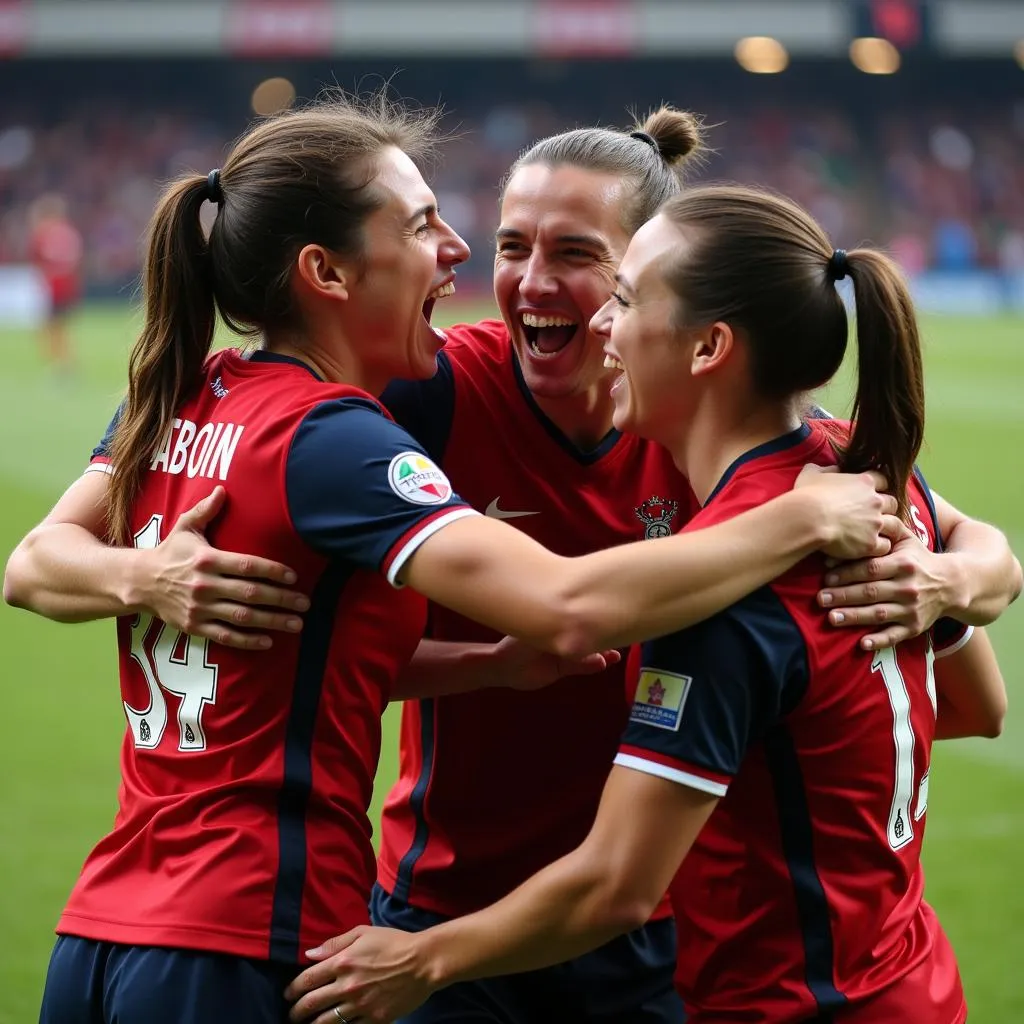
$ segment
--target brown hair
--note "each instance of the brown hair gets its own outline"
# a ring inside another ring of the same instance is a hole
[[[848,332],[846,307],[833,282],[846,274],[852,279],[855,299],[858,357],[858,376],[851,437],[840,449],[840,469],[857,472],[874,467],[883,473],[905,509],[905,486],[924,437],[924,393],[920,341],[911,297],[898,267],[884,253],[863,247],[837,254],[823,230],[805,210],[787,199],[753,188],[718,185],[693,189],[667,202],[661,213],[686,234],[689,249],[666,272],[666,279],[678,295],[681,326],[698,326],[721,320],[740,330],[751,352],[753,381],[758,394],[778,400],[823,384],[837,372],[845,354]]]
[[[294,261],[303,246],[316,243],[344,256],[358,257],[363,249],[362,222],[382,201],[370,185],[375,173],[375,159],[385,147],[397,146],[415,159],[426,157],[434,145],[439,110],[408,110],[379,93],[364,99],[336,94],[325,100],[257,122],[236,142],[219,172],[219,188],[204,175],[187,174],[168,185],[152,218],[143,275],[144,325],[130,358],[128,390],[109,450],[114,471],[108,496],[108,531],[118,542],[130,541],[130,511],[147,465],[162,445],[176,411],[197,386],[212,343],[217,310],[234,332],[251,335],[272,327],[300,326],[289,285]],[[208,198],[219,204],[208,239],[201,228],[200,209]]]
[[[596,127],[575,129],[540,140],[520,155],[502,181],[501,192],[502,196],[512,176],[521,168],[529,165],[572,166],[591,171],[616,175],[634,186],[624,208],[623,225],[630,236],[652,216],[665,201],[680,192],[683,182],[683,169],[702,153],[703,141],[701,122],[694,114],[663,105],[626,131]]]

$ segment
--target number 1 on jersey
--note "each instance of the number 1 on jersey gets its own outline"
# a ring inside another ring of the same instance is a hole
[[[919,786],[915,786],[914,759],[916,741],[911,714],[910,694],[898,662],[895,648],[878,650],[872,659],[871,670],[880,674],[889,697],[893,715],[893,737],[895,748],[895,774],[894,789],[887,827],[888,840],[892,850],[898,850],[914,839],[913,822],[924,816],[927,802],[928,771],[923,776]],[[926,656],[927,668],[926,686],[934,714],[936,703],[933,669],[934,656],[929,646]],[[918,798],[912,813],[911,806],[916,789]]]
[[[206,739],[201,720],[206,704],[216,702],[217,667],[209,662],[209,641],[191,637],[168,628],[165,623],[157,622],[158,629],[150,653],[146,651],[145,641],[155,622],[153,616],[140,614],[132,624],[130,654],[139,666],[147,683],[150,699],[148,708],[140,710],[123,701],[125,712],[137,747],[154,750],[159,744],[167,727],[168,713],[165,691],[180,697],[178,713],[179,737],[178,749],[182,751],[206,749]],[[160,541],[162,515],[154,515],[134,537],[135,547],[142,549],[156,548]]]

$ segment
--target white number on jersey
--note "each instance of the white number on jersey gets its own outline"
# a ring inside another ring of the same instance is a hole
[[[915,783],[914,768],[915,737],[912,724],[910,694],[902,674],[894,647],[877,651],[872,660],[871,671],[880,673],[888,695],[893,715],[893,737],[895,748],[895,776],[892,802],[887,827],[888,842],[896,851],[914,839],[913,822],[921,819],[927,809],[928,771],[924,773],[919,783]],[[926,686],[934,715],[936,710],[936,701],[934,675],[934,656],[929,644],[926,656]],[[911,806],[916,791],[917,800],[911,812]]]
[[[178,710],[179,751],[205,750],[206,739],[201,720],[206,704],[216,702],[217,667],[209,662],[209,641],[191,637],[171,629],[151,616],[140,614],[131,625],[130,655],[140,667],[148,687],[150,700],[147,708],[139,710],[124,702],[125,711],[137,747],[152,749],[159,745],[168,722],[168,710],[164,690],[180,698]],[[155,548],[160,542],[162,515],[154,515],[134,539],[136,548]],[[145,649],[145,640],[154,628],[156,635],[149,652]]]

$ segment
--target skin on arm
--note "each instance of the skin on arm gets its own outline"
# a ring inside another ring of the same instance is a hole
[[[1022,591],[1022,571],[1004,534],[994,526],[970,518],[933,492],[939,529],[945,541],[942,554],[930,553],[910,532],[893,546],[891,554],[838,567],[826,576],[826,588],[819,593],[819,603],[830,610],[829,619],[836,626],[872,627],[878,624],[879,630],[865,638],[865,646],[888,646],[928,630],[940,617],[948,616],[966,624],[985,625],[995,620]]]
[[[340,1006],[342,1015],[367,1021],[391,1021],[420,1005],[433,991],[459,981],[531,970],[571,959],[643,924],[650,916],[717,803],[716,796],[627,767],[615,766],[611,770],[592,831],[578,848],[533,876],[508,896],[484,910],[414,934],[387,929],[359,928],[326,944],[315,955],[327,957],[293,981],[285,996],[297,1000],[290,1019],[330,1023],[333,1006]],[[343,980],[333,980],[343,970]]]
[[[4,578],[4,599],[10,604],[65,623],[139,613],[151,614],[181,631],[245,650],[270,647],[271,639],[261,630],[300,630],[302,624],[296,613],[308,609],[308,598],[286,587],[295,581],[295,572],[282,564],[255,556],[218,551],[208,545],[202,533],[225,504],[226,492],[221,486],[181,516],[162,543],[148,550],[110,546],[101,539],[105,532],[105,507],[109,478],[105,472],[87,472],[71,485],[44,520],[25,537],[10,556]]]
[[[1006,688],[990,638],[983,628],[975,628],[968,642],[947,654],[938,653],[934,664],[937,704],[936,739],[949,739],[973,736],[994,738],[1000,735],[1007,708]]]
[[[542,688],[568,676],[596,674],[621,660],[620,651],[613,649],[576,658],[565,658],[533,648],[511,636],[492,644],[421,640],[412,660],[399,677],[392,692],[392,700],[406,700],[464,693],[492,687],[502,687],[528,691]]]
[[[561,656],[578,657],[596,650],[622,647],[646,637],[665,634],[708,617],[781,574],[813,551],[824,549],[836,554],[837,532],[852,531],[850,537],[859,547],[887,550],[889,542],[872,538],[880,528],[899,522],[882,514],[895,506],[890,495],[868,495],[864,487],[871,474],[858,477],[818,473],[818,479],[719,525],[654,541],[641,541],[574,558],[556,556],[514,528],[480,515],[457,520],[425,540],[400,570],[401,580],[438,603],[494,628]]]

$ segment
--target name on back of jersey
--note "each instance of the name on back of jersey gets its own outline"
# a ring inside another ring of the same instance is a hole
[[[190,478],[201,477],[211,479],[226,480],[244,426],[228,422],[206,423],[200,426],[188,419],[175,418],[162,446],[151,462],[150,469],[154,471],[158,470],[175,475],[184,473]]]
[[[692,677],[645,667],[641,672],[630,717],[632,721],[672,731],[678,731],[687,694],[692,681]]]

